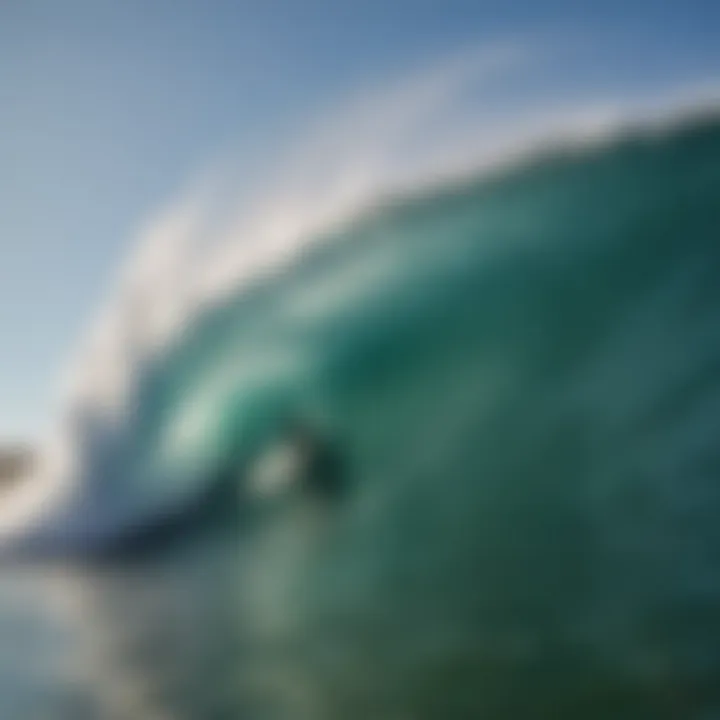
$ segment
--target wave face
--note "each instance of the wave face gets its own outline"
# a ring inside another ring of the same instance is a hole
[[[687,563],[677,563],[678,544],[701,541],[713,526],[714,430],[720,418],[717,401],[720,322],[716,275],[720,252],[716,239],[720,208],[720,126],[711,118],[660,131],[639,131],[595,148],[559,150],[517,167],[382,205],[316,240],[290,264],[264,275],[193,319],[176,339],[144,364],[130,392],[129,413],[104,434],[92,416],[75,418],[83,439],[81,499],[73,502],[62,531],[87,543],[193,506],[228,468],[242,468],[288,417],[303,417],[341,437],[352,465],[358,496],[403,497],[408,507],[432,501],[440,523],[471,513],[474,532],[455,538],[469,559],[489,543],[524,567],[563,551],[563,572],[544,583],[563,583],[587,563],[589,553],[617,553],[633,586],[636,564],[646,572],[689,573]],[[527,532],[543,536],[530,550],[516,546],[523,534],[509,518],[528,520]],[[680,529],[688,512],[693,528]]]
[[[289,700],[298,677],[336,708],[311,717],[396,717],[464,717],[568,717],[699,718],[718,705],[718,555],[720,387],[720,123],[711,116],[662,130],[640,130],[593,148],[559,150],[522,165],[381,206],[308,245],[305,253],[206,310],[142,367],[131,393],[131,411],[104,435],[90,417],[77,419],[83,430],[83,491],[52,530],[70,543],[92,544],[109,535],[128,539],[139,526],[176,514],[191,518],[217,482],[272,444],[287,418],[303,418],[337,438],[349,471],[350,489],[325,527],[296,497],[249,541],[237,569],[246,618],[261,650],[246,661],[258,673],[276,649],[286,662],[272,677],[287,678]]]

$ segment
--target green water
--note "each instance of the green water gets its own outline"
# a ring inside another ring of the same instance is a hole
[[[126,566],[58,571],[84,600],[73,624],[61,618],[55,626],[73,629],[63,647],[91,646],[96,674],[75,683],[88,717],[428,719],[471,718],[668,718],[705,720],[720,713],[720,443],[720,126],[711,118],[662,133],[640,132],[600,148],[554,153],[514,169],[388,204],[329,236],[297,262],[202,317],[148,369],[134,403],[136,411],[113,462],[128,508],[151,511],[197,493],[228,467],[240,467],[274,440],[274,430],[285,416],[302,417],[338,438],[349,469],[349,493],[330,509],[298,494],[267,507],[251,506],[218,539],[188,542]],[[121,685],[139,704],[102,709]],[[186,614],[162,611],[187,601]]]

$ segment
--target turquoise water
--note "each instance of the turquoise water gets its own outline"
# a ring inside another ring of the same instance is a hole
[[[77,596],[93,599],[64,642],[75,649],[85,635],[104,674],[76,682],[88,717],[115,717],[101,707],[122,683],[146,705],[113,705],[117,717],[380,718],[711,718],[720,713],[720,542],[718,474],[720,467],[720,125],[710,116],[664,131],[637,131],[595,148],[558,150],[511,169],[389,202],[313,244],[299,260],[201,316],[145,370],[135,393],[133,415],[118,437],[87,454],[87,466],[96,483],[90,540],[110,526],[116,534],[169,513],[186,516],[185,540],[131,561],[59,572]],[[270,503],[247,499],[220,532],[219,521],[193,519],[193,509],[211,486],[230,477],[241,488],[251,459],[273,445],[286,418],[299,418],[337,440],[348,469],[348,492],[329,508],[298,492]],[[175,599],[190,603],[190,615],[162,613]],[[34,581],[49,586],[46,570]]]

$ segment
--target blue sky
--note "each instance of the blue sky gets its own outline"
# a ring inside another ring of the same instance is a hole
[[[673,2],[560,1],[366,0],[8,0],[0,4],[0,438],[32,437],[47,426],[56,379],[142,223],[229,147],[248,183],[260,154],[354,88],[382,83],[389,74],[401,73],[463,46],[516,35],[558,38],[572,50],[575,65],[557,82],[632,93],[720,77],[720,5],[716,0]]]

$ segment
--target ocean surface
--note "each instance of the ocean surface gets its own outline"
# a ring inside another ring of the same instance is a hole
[[[263,276],[199,315],[138,373],[127,418],[108,435],[95,433],[93,416],[78,419],[85,437],[82,512],[30,543],[32,560],[6,561],[0,575],[0,717],[10,720],[221,720],[403,720],[504,719],[710,720],[720,715],[720,122],[710,113],[668,125],[633,128],[593,145],[560,145],[521,162],[405,197],[394,197],[319,238],[290,264]],[[343,490],[324,499],[299,482],[266,497],[253,483],[258,459],[276,451],[288,424],[300,423],[331,443],[342,461]]]

